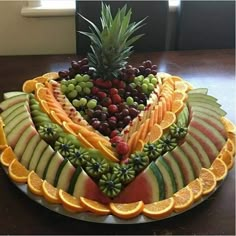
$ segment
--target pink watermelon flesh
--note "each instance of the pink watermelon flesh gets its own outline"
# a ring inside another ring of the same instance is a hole
[[[148,178],[146,178],[145,172],[143,172],[135,178],[135,180],[128,185],[114,200],[114,202],[123,203],[129,203],[138,201],[142,200],[145,204],[153,202],[153,193],[152,186],[150,183]]]

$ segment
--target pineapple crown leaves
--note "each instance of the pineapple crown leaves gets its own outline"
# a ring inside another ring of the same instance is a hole
[[[119,70],[125,66],[130,55],[131,55],[133,46],[131,45],[145,34],[141,34],[132,36],[133,33],[143,26],[143,22],[146,18],[142,19],[141,21],[137,22],[130,23],[132,12],[130,8],[127,12],[127,5],[123,5],[122,9],[118,9],[118,11],[114,18],[112,16],[110,6],[102,3],[102,7],[100,20],[102,29],[100,31],[95,24],[80,14],[80,16],[90,24],[89,28],[91,32],[78,31],[82,34],[90,38],[91,42],[90,48],[92,52],[88,53],[88,58],[90,66],[96,68],[98,75],[103,77],[105,79],[110,79],[113,77],[117,77]]]

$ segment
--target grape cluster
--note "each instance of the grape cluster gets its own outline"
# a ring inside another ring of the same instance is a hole
[[[75,61],[75,60],[71,62],[71,68],[70,66],[68,70],[62,70],[58,72],[60,78],[63,79],[70,79],[74,78],[77,74],[87,74],[91,76],[95,73],[95,69],[91,67],[90,68],[88,64],[88,60],[87,58],[83,58],[82,60]]]
[[[88,59],[86,58],[79,61],[72,61],[71,66],[68,71],[63,71],[59,72],[60,77],[64,79],[61,80],[61,90],[66,95],[73,105],[81,114],[93,127],[104,135],[108,136],[111,138],[119,134],[141,111],[145,109],[150,94],[158,82],[155,76],[157,67],[149,60],[145,61],[138,68],[128,65],[121,69],[118,77],[111,80],[105,80],[95,75],[94,70],[88,66]]]

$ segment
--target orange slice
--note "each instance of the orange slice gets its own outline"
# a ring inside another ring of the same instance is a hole
[[[182,189],[175,193],[173,197],[175,202],[174,207],[174,211],[177,212],[181,212],[187,210],[192,204],[194,200],[194,196],[192,190],[187,186],[183,188]]]
[[[49,72],[42,75],[44,77],[48,80],[55,80],[59,78],[59,76],[57,72]]]
[[[33,80],[39,82],[37,83],[41,83],[44,84],[47,80],[47,78],[42,76],[38,76],[38,77],[33,78]]]
[[[40,105],[43,111],[48,114],[50,113],[50,109],[46,101],[44,100],[40,100]]]
[[[163,131],[161,126],[157,124],[155,124],[152,128],[150,132],[149,140],[148,141],[152,143],[156,141],[161,138],[162,134],[163,136]]]
[[[43,195],[46,200],[51,203],[60,203],[61,201],[59,195],[59,190],[45,180],[44,180],[42,184]]]
[[[61,200],[63,207],[67,210],[71,212],[80,212],[84,211],[84,209],[80,203],[80,200],[77,198],[69,194],[61,189],[59,191],[59,196]]]
[[[216,186],[216,178],[214,174],[211,170],[204,168],[202,168],[200,173],[199,178],[202,182],[203,186],[203,195],[207,195],[208,194],[214,190]]]
[[[35,86],[37,82],[38,81],[30,80],[26,80],[23,85],[22,88],[23,92],[27,93],[31,93],[35,90]]]
[[[227,132],[233,133],[236,134],[236,126],[232,123],[234,122],[231,122],[228,118],[224,117],[221,117],[221,121],[224,125]]]
[[[128,154],[129,156],[131,152],[132,154],[132,151],[135,147],[134,143],[136,138],[136,136],[138,132],[139,131],[135,131],[128,140],[129,151]]]
[[[14,159],[18,159],[17,158],[15,154],[10,146],[9,146],[7,147],[3,150],[3,151],[0,156],[0,160],[3,165],[7,167],[9,166]]]
[[[64,121],[62,123],[63,128],[67,131],[67,132],[76,136],[77,135],[74,131],[68,124],[68,122]]]
[[[94,148],[94,146],[80,133],[78,133],[77,137],[78,139],[85,147],[90,148]]]
[[[168,93],[170,92],[163,91],[161,95],[161,99],[164,99],[165,100],[166,110],[171,110],[172,98],[172,94]]]
[[[88,199],[84,197],[80,197],[80,202],[83,207],[87,210],[91,212],[95,213],[99,215],[106,215],[110,213],[110,210],[108,206],[100,203],[96,201]]]
[[[175,81],[175,90],[179,90],[183,92],[187,92],[189,88],[188,84],[184,81]]]
[[[48,89],[44,87],[41,87],[37,89],[35,95],[38,101],[42,100],[46,100],[47,95],[48,93]]]
[[[187,94],[184,92],[179,90],[175,90],[173,94],[173,99],[176,100],[186,101],[187,97]]]
[[[159,219],[164,218],[168,216],[172,213],[174,208],[174,204],[175,202],[173,197],[170,197],[170,198],[156,202],[144,205],[143,213],[144,215],[149,217],[153,219]]]
[[[233,167],[234,163],[234,158],[232,153],[227,150],[225,150],[220,154],[219,158],[226,164],[228,170],[229,170]]]
[[[203,187],[202,183],[199,178],[198,178],[194,180],[189,183],[188,186],[191,190],[193,192],[194,200],[195,201],[199,200],[201,198],[203,191]]]
[[[164,114],[163,109],[163,102],[161,101],[159,101],[158,106],[158,110],[157,108],[158,112],[157,117],[158,117],[157,122],[159,125],[163,119]]]
[[[228,170],[227,166],[222,159],[218,158],[216,158],[213,162],[210,168],[210,169],[214,174],[216,178],[216,182],[217,181],[223,180],[226,176],[228,172]]]
[[[32,193],[36,194],[37,195],[41,195],[39,196],[43,195],[42,185],[43,181],[33,170],[29,173],[27,181],[28,187]]]
[[[174,100],[172,103],[171,111],[177,115],[178,114],[182,111],[185,105],[185,103],[181,100]]]
[[[9,170],[9,175],[12,180],[19,183],[26,183],[27,181],[28,176],[29,172],[17,159],[15,159],[10,163],[9,167],[8,172]]]
[[[160,125],[163,130],[165,130],[171,126],[171,125],[175,123],[176,119],[176,117],[175,113],[171,112],[172,111],[167,111],[164,116],[162,121],[161,121]]]
[[[108,148],[104,145],[103,144],[101,141],[98,141],[99,147],[100,147],[99,150],[103,153],[106,158],[114,162],[119,162],[119,159],[116,157],[114,152],[113,152]]]
[[[225,146],[226,150],[227,150],[231,153],[232,153],[233,156],[235,153],[235,142],[234,144],[232,140],[228,138]]]
[[[49,114],[51,119],[52,119],[52,121],[60,125],[61,126],[62,126],[62,122],[60,118],[58,117],[56,112],[52,110],[51,110]]]
[[[37,90],[42,87],[45,87],[44,84],[37,82],[35,85],[35,90]]]
[[[177,76],[171,76],[171,79],[175,82],[179,81],[183,81],[183,79],[181,77]]]
[[[134,151],[142,151],[144,146],[144,141],[140,139],[139,139],[135,148],[134,147]]]
[[[5,133],[3,127],[4,125],[1,119],[0,126],[0,151],[5,149],[8,145],[7,146],[7,141]]]
[[[139,133],[140,131],[139,139],[144,140],[149,130],[149,125],[150,119],[149,118],[143,123],[143,127],[141,129],[140,127]],[[136,146],[138,141],[137,139]]]
[[[137,201],[139,202],[127,203],[122,203],[124,204],[118,203],[110,203],[110,208],[112,213],[116,216],[123,219],[128,219],[133,218],[137,216],[142,212],[144,208],[144,203],[141,201]]]
[[[233,145],[234,145],[235,148],[236,144],[236,134],[234,133],[228,132],[227,136],[229,137],[227,138],[231,140]]]

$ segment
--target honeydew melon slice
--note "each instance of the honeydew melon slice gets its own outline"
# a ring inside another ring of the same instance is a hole
[[[188,94],[196,94],[194,93],[207,94],[208,93],[208,89],[206,88],[195,88],[197,89],[193,89],[188,92]]]
[[[3,97],[5,100],[10,98],[16,96],[24,94],[27,94],[25,92],[19,91],[11,91],[9,92],[5,92],[3,95]]]
[[[205,100],[205,102],[213,102],[217,103],[217,98],[214,97],[206,94],[194,93],[193,94],[189,94],[188,97],[188,101],[192,101]]]
[[[28,168],[29,170],[33,170],[35,171],[38,161],[46,148],[47,148],[48,144],[43,140],[41,139],[40,141],[34,150],[33,154],[29,162],[29,166]]]
[[[7,133],[5,132],[7,140],[9,146],[10,146],[14,149],[16,144],[24,131],[30,126],[32,126],[32,122],[30,118],[28,117],[27,117],[23,119],[12,128],[10,132]],[[5,128],[9,126],[5,126],[4,128],[4,132],[5,130]]]
[[[0,109],[4,110],[3,111],[18,103],[28,101],[29,97],[28,94],[19,94],[21,95],[14,96],[7,99],[0,103]]]
[[[31,119],[30,114],[28,111],[23,111],[23,112],[18,115],[18,116],[13,118],[10,123],[6,124],[5,123],[4,131],[6,135],[7,135],[13,132],[17,132],[17,128],[18,129],[20,124],[23,120],[27,120],[30,126],[31,125],[33,124]]]
[[[27,104],[27,102],[23,102],[25,101],[18,103],[12,106],[1,113],[1,116],[3,120],[7,118],[13,111],[19,107],[23,106]]]
[[[14,149],[14,151],[19,160],[20,160],[28,144],[31,140],[33,136],[37,135],[37,132],[35,128],[33,127],[35,126],[30,125],[22,134],[16,144],[16,145]]]
[[[25,112],[25,114],[28,110],[24,103],[22,103],[22,106],[17,107],[14,111],[10,112],[12,113],[10,114],[6,117],[5,116],[4,121],[5,125],[7,125],[11,122],[12,122],[13,119],[17,117],[22,113]]]
[[[27,144],[27,145],[25,149],[20,160],[21,164],[22,163],[27,169],[29,165],[29,162],[31,158],[36,147],[40,141],[41,139],[40,135],[36,134],[32,137],[32,138]]]
[[[187,102],[189,107],[192,109],[192,107],[202,107],[207,109],[211,111],[215,111],[219,116],[223,116],[226,115],[226,112],[218,106],[213,106],[212,104],[196,101],[192,102],[191,100],[191,102]]]

